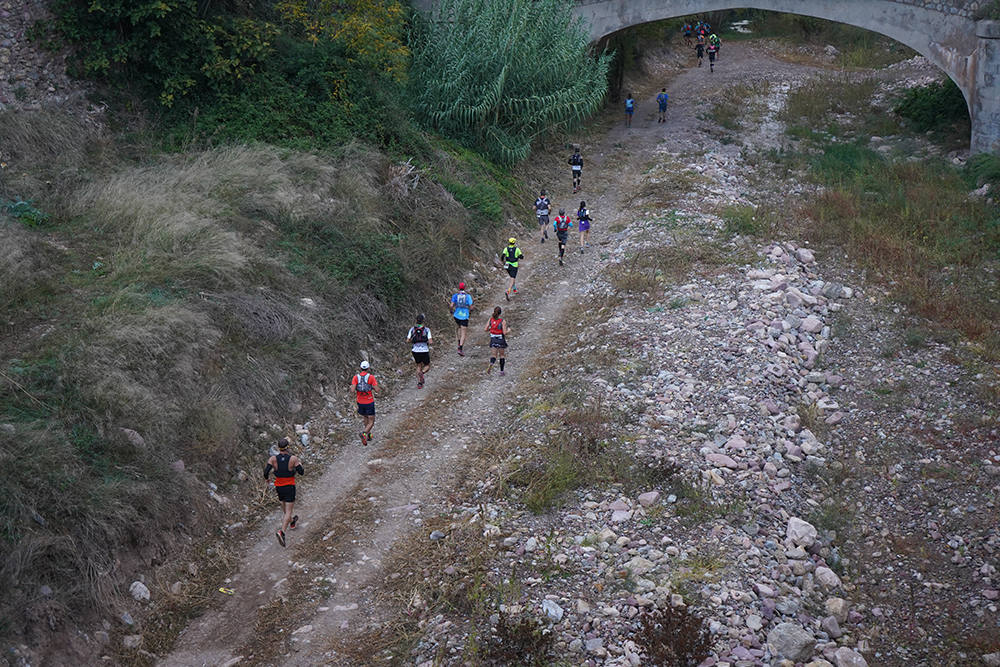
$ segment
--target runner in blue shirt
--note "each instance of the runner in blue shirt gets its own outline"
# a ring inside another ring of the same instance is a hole
[[[666,113],[669,97],[664,87],[661,92],[656,98],[659,110],[659,114],[658,123],[666,123]]]
[[[629,93],[625,101],[626,127],[631,127],[632,118],[635,110],[635,101],[631,93]]]
[[[473,298],[465,292],[465,282],[460,282],[458,286],[459,291],[452,295],[450,302],[450,308],[457,326],[457,334],[458,352],[459,356],[464,356],[463,349],[470,315],[470,311],[473,305]]]

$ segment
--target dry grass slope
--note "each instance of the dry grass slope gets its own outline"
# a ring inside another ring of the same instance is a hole
[[[418,170],[362,145],[348,145],[334,154],[310,154],[260,146],[230,146],[192,154],[158,156],[138,164],[118,155],[143,151],[112,144],[97,130],[55,114],[22,115],[0,112],[0,145],[10,166],[0,187],[0,199],[29,198],[50,217],[37,225],[0,215],[0,302],[5,307],[4,335],[0,342],[0,530],[1,580],[8,593],[0,607],[3,633],[38,632],[58,627],[69,614],[111,606],[130,576],[162,559],[179,535],[204,534],[207,490],[199,479],[209,477],[225,493],[239,492],[238,470],[258,463],[263,425],[283,422],[319,398],[315,388],[344,373],[363,349],[383,359],[397,352],[386,344],[417,307],[443,319],[442,293],[471,260],[494,248],[502,221],[477,218],[426,174],[432,172],[458,183],[481,179],[491,168],[443,145],[436,162]],[[184,474],[170,466],[177,458],[185,461]]]

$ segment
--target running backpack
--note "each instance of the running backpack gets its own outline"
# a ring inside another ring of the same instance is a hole
[[[567,216],[557,216],[555,220],[555,225],[556,231],[561,232],[565,232],[569,230],[570,224],[570,218]]]
[[[428,339],[426,327],[423,326],[413,327],[413,333],[411,339],[411,343],[424,343],[428,342]]]
[[[575,154],[569,158],[569,164],[575,166],[582,166],[583,162],[582,158],[579,154]]]
[[[365,393],[373,391],[373,386],[368,382],[371,378],[370,372],[363,377],[359,374],[357,376],[356,391],[359,393]]]

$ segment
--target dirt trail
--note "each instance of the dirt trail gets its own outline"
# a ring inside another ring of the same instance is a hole
[[[321,477],[307,476],[300,485],[300,528],[289,535],[289,548],[283,550],[274,539],[277,510],[260,527],[230,584],[236,594],[187,628],[178,639],[175,651],[159,663],[166,666],[254,664],[349,664],[328,649],[333,636],[372,622],[380,613],[358,595],[379,573],[379,565],[397,539],[414,526],[421,507],[435,500],[449,475],[460,474],[464,463],[483,439],[479,437],[503,417],[507,400],[517,392],[519,378],[543,342],[584,287],[588,276],[602,268],[600,246],[615,241],[608,227],[628,223],[628,194],[653,158],[653,149],[662,142],[676,143],[679,149],[699,149],[699,115],[715,87],[736,85],[750,75],[758,76],[802,68],[776,61],[740,44],[728,45],[714,75],[705,67],[684,70],[667,85],[671,101],[667,124],[657,124],[655,96],[661,86],[658,80],[637,88],[638,109],[631,130],[623,126],[623,113],[608,111],[602,127],[591,131],[591,143],[584,143],[583,192],[573,196],[565,154],[549,156],[551,179],[547,185],[554,206],[574,213],[581,198],[586,200],[595,220],[590,251],[580,255],[577,234],[572,232],[565,267],[557,266],[555,238],[540,245],[537,232],[517,234],[526,255],[518,281],[520,294],[509,305],[503,298],[504,281],[498,273],[492,300],[481,299],[472,313],[466,358],[456,356],[452,328],[434,331],[433,367],[423,391],[411,385],[390,398],[379,400],[374,442],[366,449],[353,437]],[[508,371],[505,378],[485,374],[489,355],[482,327],[495,304],[501,305],[511,328]],[[286,634],[306,626],[294,652],[284,653],[276,639],[261,640],[256,634],[269,626],[268,615],[280,614]],[[294,598],[302,585],[331,590],[327,600],[291,609],[280,600]],[[335,421],[331,415],[318,415],[315,421]],[[376,376],[392,371],[375,367]]]

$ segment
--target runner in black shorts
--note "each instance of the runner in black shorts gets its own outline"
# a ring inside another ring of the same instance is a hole
[[[362,444],[366,446],[373,437],[372,432],[375,420],[375,397],[378,391],[378,383],[375,377],[369,372],[370,366],[369,361],[361,361],[360,366],[360,372],[353,376],[351,385],[356,394],[357,402],[357,411],[363,420],[363,430],[360,434]]]
[[[271,455],[264,470],[264,478],[266,482],[272,470],[275,474],[274,486],[278,497],[282,505],[283,515],[283,521],[281,527],[276,532],[276,536],[282,547],[286,546],[285,529],[297,527],[298,515],[292,515],[296,496],[295,474],[304,475],[304,470],[297,456],[289,454],[290,443],[288,438],[283,438],[276,444],[277,454]]]
[[[490,351],[491,355],[487,373],[491,372],[498,357],[500,364],[500,376],[505,375],[506,349],[508,348],[506,337],[508,329],[506,321],[500,317],[502,310],[498,305],[494,310],[492,316],[485,329],[490,335]]]
[[[548,238],[547,227],[549,220],[549,216],[550,202],[546,195],[546,191],[541,189],[540,196],[535,200],[534,208],[542,233],[541,244]]]
[[[516,238],[512,237],[508,239],[508,245],[501,254],[501,258],[504,262],[505,268],[510,278],[510,282],[504,296],[509,302],[511,295],[517,294],[516,283],[516,279],[518,271],[518,266],[519,260],[524,257],[521,250],[517,245]]]
[[[424,387],[424,374],[429,371],[430,365],[430,358],[429,349],[432,342],[432,338],[430,330],[424,325],[425,317],[422,313],[416,316],[416,324],[410,328],[406,341],[412,344],[412,354],[416,366],[417,376],[417,389]]]

